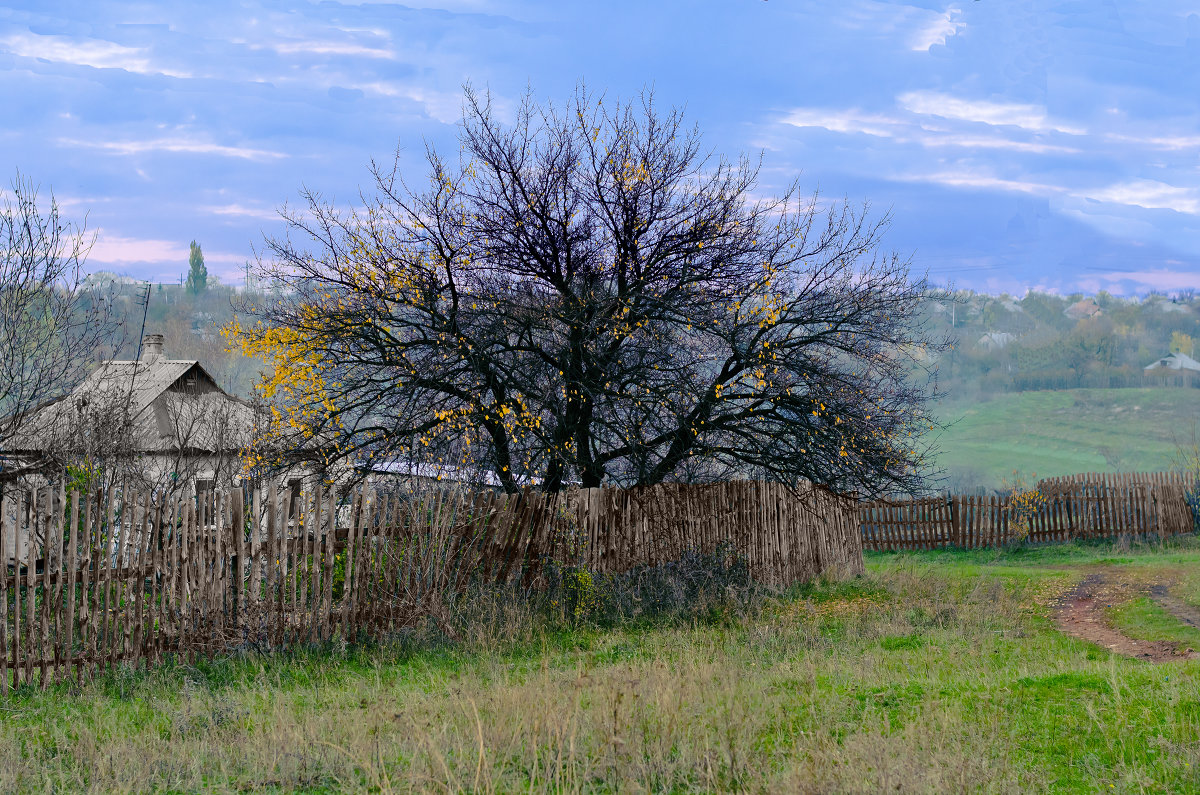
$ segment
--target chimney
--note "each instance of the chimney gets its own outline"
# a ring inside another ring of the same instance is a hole
[[[162,334],[146,334],[143,339],[142,351],[139,361],[146,364],[153,364],[164,358],[163,349],[163,344],[164,338]]]

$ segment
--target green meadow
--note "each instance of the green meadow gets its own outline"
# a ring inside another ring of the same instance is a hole
[[[1170,467],[1181,444],[1191,443],[1196,422],[1200,417],[1200,389],[1090,389],[996,394],[986,401],[946,402],[935,411],[948,428],[935,439],[941,451],[937,461],[951,478],[996,487],[1017,468],[1024,476],[1050,477],[1086,472],[1159,471]]]
[[[1137,583],[1170,582],[1171,593],[1194,604],[1200,592],[1200,542],[1188,536],[1164,545],[1073,545],[1005,550],[868,555],[867,575],[709,605],[702,614],[608,625],[563,623],[532,603],[482,598],[461,608],[442,634],[413,635],[375,646],[331,647],[110,675],[92,683],[10,695],[0,727],[0,789],[9,792],[864,792],[1200,792],[1200,661],[1155,664],[1125,657],[1061,633],[1053,621],[1058,600],[1091,571]],[[1129,605],[1112,605],[1122,630],[1191,645],[1197,633],[1131,592]]]

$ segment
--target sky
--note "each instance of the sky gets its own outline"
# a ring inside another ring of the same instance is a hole
[[[1021,295],[1028,289],[1132,295],[1200,287],[1200,7],[1194,0],[885,2],[877,0],[607,0],[601,3],[506,0],[414,0],[413,6],[382,2],[36,2],[0,4],[0,185],[25,175],[98,236],[87,266],[153,281],[178,281],[186,270],[190,240],[201,243],[209,272],[237,285],[266,237],[283,234],[278,210],[306,187],[343,206],[359,203],[371,161],[399,160],[402,175],[423,180],[425,146],[454,154],[464,84],[490,91],[503,118],[529,89],[538,100],[565,101],[580,82],[617,100],[651,87],[659,105],[683,107],[716,154],[763,156],[759,192],[768,196],[791,184],[891,216],[884,246],[911,258],[914,272],[957,287]]]

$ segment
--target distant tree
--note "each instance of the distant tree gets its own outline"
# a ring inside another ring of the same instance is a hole
[[[196,295],[201,293],[207,288],[208,276],[201,247],[194,239],[190,244],[189,261],[189,271],[187,277],[186,287],[189,293]]]
[[[274,365],[261,386],[280,414],[274,432],[280,454],[365,463],[378,458],[489,469],[509,492],[531,482],[552,492],[574,481],[586,486],[759,477],[792,483],[802,479],[867,494],[919,488],[925,464],[921,434],[931,426],[924,406],[934,390],[928,363],[940,348],[917,320],[925,289],[904,260],[879,249],[886,220],[868,221],[864,212],[797,196],[795,184],[779,199],[756,199],[756,164],[710,160],[678,111],[660,114],[648,94],[632,104],[605,104],[581,88],[564,109],[523,102],[511,127],[498,122],[487,99],[467,90],[458,165],[429,150],[429,188],[409,190],[395,169],[373,168],[378,193],[364,212],[342,213],[306,191],[306,211],[287,216],[291,235],[266,243],[273,260],[260,263],[262,274],[286,288],[279,301],[248,301],[241,308],[252,321],[229,329],[247,352]]]
[[[1172,334],[1169,348],[1171,353],[1181,353],[1189,356],[1193,355],[1194,349],[1193,337],[1181,331],[1173,331]]]
[[[51,193],[48,206],[39,200],[37,187],[18,173],[11,183],[11,192],[0,207],[0,484],[36,470],[57,465],[51,458],[11,455],[15,438],[37,436],[47,430],[35,427],[34,409],[72,390],[94,365],[97,350],[114,343],[119,347],[122,328],[113,301],[115,291],[112,285],[86,279],[83,266],[95,236],[60,216],[59,208]]]

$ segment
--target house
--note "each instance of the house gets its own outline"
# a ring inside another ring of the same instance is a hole
[[[1200,362],[1185,354],[1177,352],[1169,354],[1144,368],[1144,375],[1149,378],[1161,379],[1164,383],[1172,381],[1179,385],[1200,385]]]
[[[1014,335],[1007,332],[987,332],[980,337],[976,344],[980,348],[984,350],[1001,350],[1016,339]]]
[[[1094,317],[1103,313],[1098,304],[1092,298],[1084,298],[1071,305],[1064,310],[1064,315],[1073,320],[1077,320]]]
[[[26,429],[10,446],[15,454],[33,459],[40,457],[66,462],[102,458],[111,470],[119,467],[123,475],[148,486],[202,490],[236,482],[241,470],[241,453],[251,441],[255,424],[255,411],[248,403],[225,392],[197,360],[169,360],[163,349],[163,335],[147,334],[137,361],[110,360],[104,363],[68,395],[36,409],[23,424]]]

